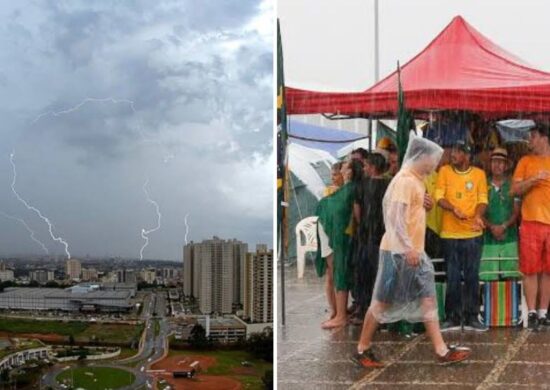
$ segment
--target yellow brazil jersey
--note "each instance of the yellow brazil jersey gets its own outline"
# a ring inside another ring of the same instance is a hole
[[[435,204],[430,211],[426,215],[426,223],[427,227],[438,235],[439,235],[441,231],[442,215],[442,209]],[[435,203],[435,195],[436,183],[438,174],[436,170],[425,179],[425,184],[428,194],[433,198]]]
[[[479,236],[484,232],[473,230],[474,217],[476,209],[479,204],[488,204],[488,199],[487,180],[484,171],[475,167],[471,167],[463,172],[456,170],[450,165],[444,165],[439,171],[436,183],[435,196],[436,202],[444,198],[452,205],[466,215],[468,219],[462,220],[458,219],[451,211],[443,210],[441,231],[440,236],[444,238],[465,239]]]

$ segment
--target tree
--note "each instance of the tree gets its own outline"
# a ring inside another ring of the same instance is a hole
[[[193,349],[205,349],[211,346],[211,342],[206,336],[206,331],[202,325],[196,324],[193,328],[190,333],[189,343]]]
[[[249,338],[246,343],[246,350],[253,355],[266,361],[273,362],[273,334],[270,332],[264,332],[262,333],[253,333]]]
[[[266,370],[263,377],[262,376],[262,381],[264,385],[266,390],[272,390],[273,388],[273,370]]]

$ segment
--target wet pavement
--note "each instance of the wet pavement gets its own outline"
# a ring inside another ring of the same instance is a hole
[[[493,328],[484,333],[455,331],[443,333],[447,342],[464,344],[472,348],[473,352],[469,361],[452,366],[443,367],[436,364],[430,343],[424,335],[409,338],[385,331],[377,331],[373,344],[386,365],[381,369],[367,369],[356,366],[347,359],[355,351],[360,332],[360,326],[349,325],[341,329],[329,331],[320,328],[320,323],[328,317],[322,281],[316,277],[312,265],[308,262],[303,280],[297,280],[295,266],[286,269],[286,325],[281,325],[280,293],[278,312],[278,345],[277,356],[278,389],[439,389],[490,389],[535,388],[550,389],[550,331],[533,332],[529,330],[509,328]],[[280,276],[278,290],[280,291]]]

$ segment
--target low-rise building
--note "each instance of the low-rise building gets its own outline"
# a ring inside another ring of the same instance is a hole
[[[41,284],[45,284],[49,281],[53,281],[54,279],[54,272],[50,270],[32,270],[29,275],[31,281],[36,281]]]
[[[148,284],[154,284],[154,283],[156,279],[156,270],[154,269],[144,269],[140,271],[140,276],[143,281]]]
[[[229,343],[236,342],[245,338],[246,336],[246,326],[242,324],[243,323],[232,316],[228,317],[216,317],[204,316],[198,318],[198,323],[204,327],[206,331],[206,336],[221,343]]]
[[[98,279],[98,273],[96,269],[92,268],[83,268],[82,271],[82,280],[85,281],[97,281]]]
[[[81,286],[75,286],[67,289],[47,288],[6,288],[0,295],[0,309],[17,310],[30,310],[34,311],[47,310],[82,311],[118,312],[131,310],[133,306],[130,302],[131,296],[131,292],[127,290],[113,291],[104,291],[97,288],[85,288]]]
[[[5,270],[0,270],[0,281],[14,281],[15,279],[14,275],[14,271],[9,269],[3,269]]]
[[[31,360],[43,360],[49,358],[50,347],[37,340],[29,340],[19,339],[16,341],[12,341],[8,340],[6,343],[2,343],[2,347],[0,350],[0,371],[9,370],[22,365]]]

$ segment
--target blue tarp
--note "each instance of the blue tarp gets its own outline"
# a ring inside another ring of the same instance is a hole
[[[337,157],[337,151],[351,142],[346,143],[342,142],[335,143],[323,142],[309,141],[293,138],[292,135],[312,139],[331,140],[335,141],[356,140],[364,136],[364,135],[357,133],[307,124],[293,119],[289,116],[289,142],[296,143],[308,147],[326,151]]]
[[[467,141],[468,131],[466,124],[461,121],[442,121],[430,124],[424,134],[425,137],[443,147],[449,147],[453,145],[458,141]]]
[[[535,126],[535,123],[531,120],[505,120],[497,123],[496,126],[502,139],[504,143],[513,142],[528,142],[529,136],[529,130]]]

